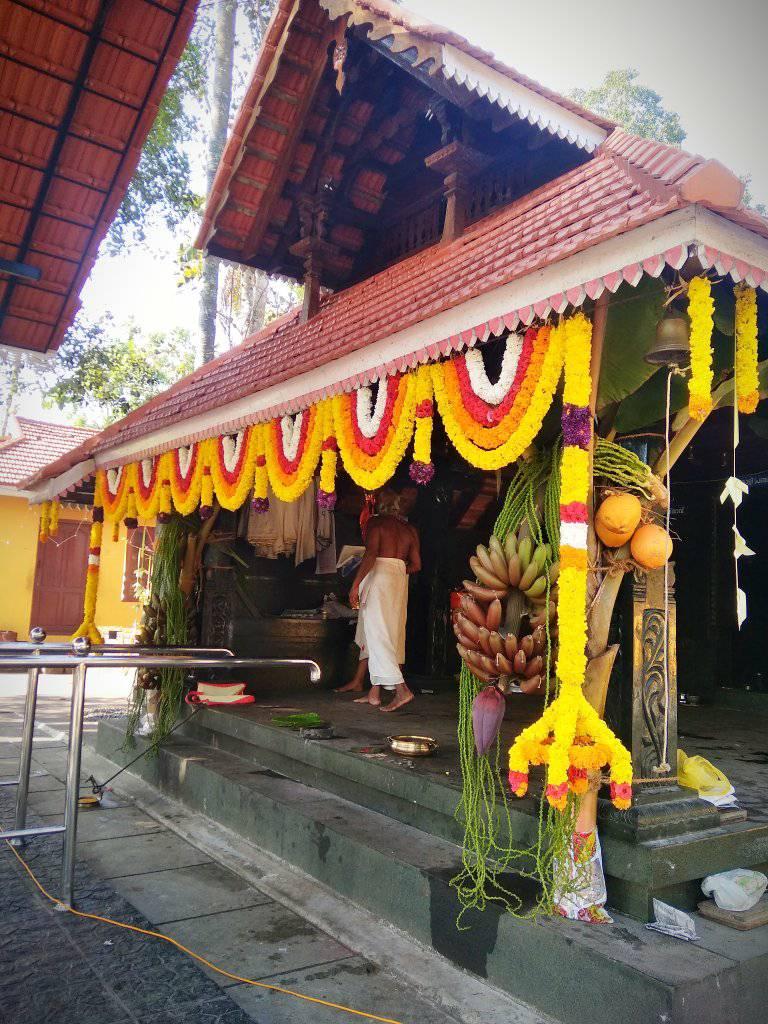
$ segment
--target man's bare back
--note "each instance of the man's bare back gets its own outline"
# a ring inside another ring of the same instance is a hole
[[[375,557],[396,558],[404,562],[409,573],[419,571],[421,565],[418,533],[414,527],[392,515],[376,515],[368,523],[366,542],[366,553],[370,548],[372,555],[375,551]]]

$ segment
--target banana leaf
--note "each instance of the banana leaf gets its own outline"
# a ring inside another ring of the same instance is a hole
[[[656,368],[656,372],[632,394],[627,397],[620,403],[614,422],[614,427],[618,433],[624,434],[650,428],[664,418],[666,401],[666,371]],[[672,381],[671,394],[671,411],[673,415],[681,409],[687,407],[688,397],[687,383],[681,377],[675,376]]]
[[[624,285],[609,306],[600,374],[598,397],[598,411],[623,400],[637,391],[655,373],[656,367],[645,362],[645,355],[654,341],[656,326],[663,313],[666,293],[663,281],[644,276],[635,289]]]

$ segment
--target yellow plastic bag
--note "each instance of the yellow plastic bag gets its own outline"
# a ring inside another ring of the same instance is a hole
[[[678,748],[677,766],[678,770],[678,781],[681,786],[696,790],[703,798],[727,796],[732,790],[731,783],[725,775],[710,762],[701,755],[687,756],[683,750]]]

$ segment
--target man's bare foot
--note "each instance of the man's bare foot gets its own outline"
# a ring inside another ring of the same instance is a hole
[[[381,707],[381,690],[380,686],[372,686],[368,694],[363,697],[355,699],[354,703],[368,704],[374,707]]]
[[[335,689],[334,692],[339,693],[355,692],[360,693],[364,692],[364,681],[354,678],[344,685]]]
[[[388,705],[379,707],[382,712],[393,712],[402,708],[414,700],[414,694],[404,683],[398,685],[395,691],[395,695]]]

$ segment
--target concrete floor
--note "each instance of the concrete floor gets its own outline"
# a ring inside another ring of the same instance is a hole
[[[472,1024],[496,1021],[493,990],[477,1001],[475,982],[467,982],[467,1012],[448,1013],[397,977],[258,888],[229,869],[196,844],[114,792],[101,809],[79,815],[77,897],[79,907],[166,933],[234,974],[373,1013],[401,1024]],[[248,1024],[335,1024],[351,1017],[343,1012],[251,986],[217,974],[157,940],[58,914],[37,895],[7,847],[0,843],[0,869],[18,919],[0,943],[0,1006],[15,1019],[41,1024],[88,1020],[93,1024]],[[29,813],[44,824],[62,819],[68,702],[59,696],[40,696]],[[0,777],[13,778],[19,752],[21,697],[0,696]],[[54,893],[58,892],[59,840],[32,840],[24,854]],[[503,996],[497,1004],[508,1024],[554,1024],[547,1017],[519,1003],[505,1011]],[[94,730],[99,716],[120,708],[123,702],[92,696],[85,730]],[[13,789],[1,789],[4,821],[12,815]]]

